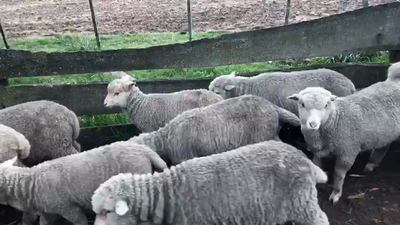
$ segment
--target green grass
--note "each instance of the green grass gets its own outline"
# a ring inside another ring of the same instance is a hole
[[[388,52],[379,52],[368,54],[353,54],[334,57],[328,57],[311,59],[304,61],[295,61],[288,63],[285,61],[279,61],[248,64],[244,65],[222,66],[210,68],[168,69],[153,70],[125,71],[137,79],[164,79],[185,78],[212,77],[230,73],[233,71],[244,72],[264,71],[288,68],[302,67],[310,65],[320,64],[343,63],[389,63]],[[94,36],[74,35],[65,35],[55,38],[10,39],[9,43],[12,49],[28,50],[35,52],[41,51],[50,52],[98,51]],[[187,42],[188,38],[187,34],[171,33],[147,33],[143,34],[128,34],[108,36],[101,36],[101,50],[107,50],[131,48],[141,48]],[[108,82],[114,79],[110,76],[99,73],[88,74],[55,76],[32,77],[12,78],[8,80],[11,86],[39,84],[67,84],[92,83],[101,81]],[[129,123],[127,117],[121,114],[110,114],[112,115],[84,116],[79,117],[80,123],[82,127],[89,127],[116,124],[124,124]],[[193,40],[207,38],[217,37],[223,33],[194,33]],[[0,48],[4,48],[3,42],[0,42]]]

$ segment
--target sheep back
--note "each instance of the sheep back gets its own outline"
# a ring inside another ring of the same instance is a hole
[[[222,152],[237,148],[245,145],[274,139],[279,140],[278,134],[280,127],[279,115],[274,105],[262,97],[250,95],[245,95],[234,98],[227,99],[205,107],[192,109],[182,113],[176,117],[163,127],[154,132],[141,134],[137,137],[131,138],[130,141],[136,142],[147,145],[158,153],[164,160],[171,163],[171,165],[175,165],[185,160],[195,157],[200,157]]]
[[[63,215],[63,210],[69,210],[70,206],[78,206],[84,209],[91,209],[90,200],[93,193],[99,185],[114,175],[121,173],[153,173],[152,166],[159,167],[159,165],[153,165],[153,161],[156,156],[152,150],[145,146],[125,141],[120,141],[83,152],[47,161],[30,168],[4,167],[0,167],[2,173],[6,180],[13,183],[12,188],[7,187],[7,191],[1,190],[10,195],[21,193],[17,196],[8,196],[10,200],[16,199],[25,211],[40,212]],[[155,171],[161,171],[167,167],[165,165]],[[8,183],[4,183],[0,187],[3,188]],[[157,161],[161,162],[160,157]],[[20,177],[28,177],[23,179]]]
[[[50,101],[43,100],[37,101],[28,102],[16,105],[0,110],[0,123],[12,128],[24,135],[31,145],[31,152],[29,156],[21,161],[27,166],[30,167],[46,160],[57,158],[68,155],[78,153],[80,150],[80,145],[75,141],[78,138],[80,126],[75,113],[70,110],[66,107],[57,103]]]
[[[299,92],[307,87],[314,86],[318,86],[323,87],[338,96],[346,96],[352,94],[356,91],[355,87],[351,80],[342,74],[332,70],[323,68],[321,69],[286,72],[276,72],[262,73],[256,76],[250,77],[246,77],[234,76],[231,82],[235,84],[235,88],[230,91],[232,96],[238,96],[248,94],[256,95],[265,98],[280,107],[288,110],[298,116],[298,111],[296,103],[285,98],[291,95]]]
[[[129,99],[125,111],[128,115],[131,122],[137,126],[142,132],[149,132],[157,130],[181,113],[190,109],[206,106],[223,100],[222,97],[210,91],[203,89],[196,89],[194,90],[186,90],[170,93],[159,93],[145,94],[141,93],[135,96],[131,95]]]
[[[190,224],[282,224],[287,221],[295,221],[303,224],[328,225],[328,218],[318,205],[316,183],[327,183],[327,175],[310,161],[302,152],[287,144],[276,141],[269,141],[245,146],[234,150],[205,157],[188,160],[161,173],[148,174],[144,175],[122,174],[114,176],[102,184],[94,193],[92,200],[93,211],[101,218],[103,210],[111,210],[106,219],[108,223],[121,225],[138,224],[143,221],[156,224]],[[128,212],[116,215],[117,208],[116,203],[122,200],[127,204]]]

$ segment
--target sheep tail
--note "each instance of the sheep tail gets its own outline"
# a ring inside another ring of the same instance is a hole
[[[300,127],[301,125],[300,119],[294,114],[291,112],[283,108],[279,107],[275,105],[274,106],[275,108],[278,113],[279,117],[279,120],[282,122],[290,124],[297,127]]]
[[[400,79],[400,62],[399,62],[392,64],[388,69],[387,77],[387,81],[391,81],[398,82]]]
[[[155,169],[155,171],[159,172],[163,172],[164,169],[168,168],[168,167],[165,161],[155,152],[153,150],[149,150],[147,153],[148,156],[152,164]]]
[[[327,175],[321,168],[314,164],[315,163],[310,162],[312,168],[314,172],[315,182],[319,184],[323,184],[327,182],[328,181],[328,177]]]

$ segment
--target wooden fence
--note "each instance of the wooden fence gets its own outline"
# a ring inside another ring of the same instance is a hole
[[[0,50],[0,103],[7,107],[29,101],[45,99],[55,101],[68,107],[79,115],[94,115],[116,113],[119,109],[108,109],[103,106],[107,83],[68,85],[46,85],[8,86],[7,78],[39,76],[47,76],[128,70],[204,67],[209,67],[288,59],[296,59],[329,56],[352,53],[384,51],[394,51],[392,59],[398,59],[398,50],[400,50],[400,3],[396,2],[361,9],[315,20],[284,26],[224,35],[217,38],[204,39],[182,44],[177,44],[139,49],[129,49],[93,52],[53,53],[21,51],[17,50]],[[342,73],[353,81],[357,88],[364,88],[376,82],[386,79],[386,71],[389,65],[338,64],[334,65],[323,65],[292,69],[297,70],[316,68],[329,68]],[[83,129],[80,138],[84,150],[118,140],[124,140],[141,131],[132,125],[122,125],[118,126]],[[206,88],[212,78],[202,78],[200,79],[176,80],[137,81],[139,88],[145,93],[165,93],[194,88]],[[247,76],[255,75],[261,72],[245,74]]]

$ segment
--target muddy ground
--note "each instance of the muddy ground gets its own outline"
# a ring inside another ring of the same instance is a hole
[[[92,33],[93,31],[88,0],[0,0],[0,18],[9,38],[40,36],[56,36],[67,33]],[[185,0],[93,0],[97,16],[99,33],[104,34],[133,33],[144,32],[187,31],[187,13]],[[284,20],[286,0],[192,0],[194,31],[242,31],[284,25]],[[290,23],[311,20],[362,7],[362,0],[292,0]],[[370,0],[370,5],[392,2],[397,0]]]

